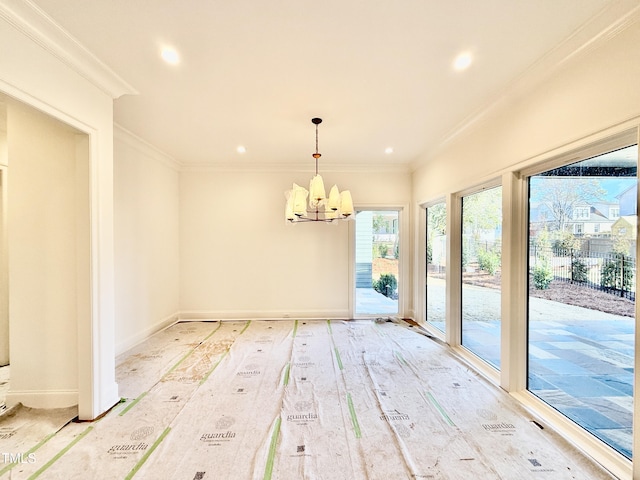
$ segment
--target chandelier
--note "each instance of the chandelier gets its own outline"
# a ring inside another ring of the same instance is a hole
[[[336,220],[349,218],[353,213],[353,204],[350,192],[347,190],[340,192],[335,184],[331,189],[327,198],[323,180],[318,171],[318,161],[321,155],[318,151],[318,125],[322,122],[322,118],[313,118],[311,123],[315,124],[316,134],[316,151],[312,155],[315,160],[315,175],[310,181],[309,190],[294,183],[292,189],[284,193],[287,199],[285,211],[286,218],[290,223],[311,222],[321,222],[330,223]]]

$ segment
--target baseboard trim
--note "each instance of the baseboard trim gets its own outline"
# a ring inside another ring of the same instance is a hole
[[[349,319],[350,317],[348,310],[333,310],[319,311],[306,310],[302,311],[289,311],[285,312],[281,311],[183,311],[179,313],[179,321],[200,320],[247,320],[251,319],[262,320],[266,320],[319,319],[323,320],[330,319]]]
[[[6,403],[7,407],[11,407],[20,403],[26,407],[47,409],[56,408],[64,408],[78,405],[78,390],[10,390],[6,396]]]
[[[115,354],[117,356],[129,350],[139,344],[143,342],[151,336],[177,322],[180,320],[180,312],[176,312],[136,334],[129,337],[122,341],[117,343],[115,347]]]

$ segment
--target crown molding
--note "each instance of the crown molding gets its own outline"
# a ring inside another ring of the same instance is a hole
[[[217,163],[183,163],[179,171],[187,173],[212,172],[224,173],[241,172],[270,173],[305,173],[312,174],[314,170],[311,166],[302,167],[298,164],[274,163],[269,164],[259,163],[241,163],[235,164]],[[320,173],[356,173],[360,174],[369,173],[410,173],[410,169],[408,164],[389,164],[373,165],[351,164],[324,164]]]
[[[423,166],[432,158],[484,120],[507,100],[531,90],[545,80],[549,78],[565,67],[567,63],[585,55],[603,45],[640,21],[640,5],[635,4],[631,7],[628,1],[618,0],[608,5],[577,29],[567,38],[536,61],[506,86],[489,98],[484,104],[449,131],[433,150],[426,152],[419,158],[413,161],[410,166],[412,172]]]
[[[0,0],[0,17],[55,57],[114,99],[126,94],[138,94],[137,90],[118,75],[60,26],[40,8],[29,0]]]
[[[135,134],[119,124],[114,123],[113,132],[114,142],[118,141],[159,162],[179,172],[192,173],[301,173],[313,174],[313,167],[309,165],[302,166],[298,163],[294,164],[282,163],[259,163],[255,162],[249,163],[242,162],[232,163],[196,162],[185,163],[178,160]],[[375,165],[353,164],[324,164],[321,173],[354,173],[358,174],[371,173],[387,173],[392,174],[397,173],[406,174],[410,173],[409,164],[387,164]]]
[[[138,136],[116,123],[114,123],[113,134],[114,142],[118,141],[132,148],[146,156],[178,172],[182,170],[182,164],[174,158],[164,152]]]

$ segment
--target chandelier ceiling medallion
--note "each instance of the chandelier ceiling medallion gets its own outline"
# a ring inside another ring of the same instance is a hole
[[[316,134],[316,151],[312,155],[315,160],[315,176],[310,180],[309,190],[294,183],[292,189],[284,193],[287,199],[285,213],[287,221],[292,223],[309,222],[321,222],[330,223],[335,220],[348,219],[353,213],[353,203],[349,189],[340,193],[337,186],[333,185],[327,198],[326,196],[323,179],[318,172],[318,161],[321,155],[318,151],[318,125],[322,122],[322,118],[313,118],[311,123],[315,124]]]

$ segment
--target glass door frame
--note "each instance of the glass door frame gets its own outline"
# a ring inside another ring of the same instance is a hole
[[[355,255],[356,243],[355,213],[349,222],[349,315],[351,319],[375,318],[389,316],[402,318],[413,317],[413,313],[410,307],[409,297],[410,287],[410,273],[408,260],[410,256],[409,206],[408,204],[393,204],[389,205],[369,204],[354,205],[355,212],[364,211],[398,211],[398,232],[400,237],[399,248],[398,283],[398,312],[392,315],[384,314],[356,314],[356,259]]]
[[[627,459],[537,397],[527,389],[528,367],[528,295],[527,291],[528,263],[528,181],[531,176],[635,144],[640,142],[638,127],[626,128],[622,127],[616,132],[609,132],[607,137],[566,150],[539,162],[513,173],[510,189],[513,194],[518,194],[517,208],[522,213],[513,217],[514,223],[514,238],[516,255],[520,257],[512,266],[509,273],[520,291],[526,298],[517,294],[508,314],[515,314],[510,322],[512,331],[508,338],[503,338],[503,348],[508,341],[510,350],[504,366],[510,365],[509,371],[503,371],[502,386],[527,408],[551,424],[564,436],[576,444],[618,477],[625,478],[634,470],[640,471],[638,457],[632,462]],[[634,441],[633,450],[637,453],[640,449],[640,437],[636,423],[633,435]],[[640,400],[634,392],[634,417],[640,413]],[[639,369],[635,368],[634,385],[639,385],[640,375]],[[636,302],[636,323],[639,317],[640,302]],[[640,349],[636,348],[635,357],[636,366],[640,355]],[[640,242],[636,242],[636,258],[640,253]],[[636,278],[638,278],[638,264],[636,264]],[[636,328],[636,339],[640,332]]]
[[[457,350],[465,359],[473,363],[475,367],[482,371],[484,375],[499,383],[503,359],[502,354],[504,329],[502,320],[504,307],[503,292],[503,284],[500,289],[500,363],[499,367],[491,364],[465,346],[463,342],[463,332],[464,328],[463,317],[463,287],[462,282],[463,278],[462,269],[464,268],[462,260],[463,246],[462,242],[463,228],[463,198],[496,188],[501,188],[502,208],[502,213],[500,226],[502,234],[500,239],[501,243],[501,249],[504,249],[505,231],[503,224],[505,216],[505,205],[503,181],[503,177],[497,177],[483,183],[456,193],[453,204],[457,210],[452,215],[457,227],[455,231],[456,237],[451,239],[452,243],[456,243],[456,250],[459,256],[459,272],[456,272],[455,279],[457,283],[455,290],[459,296],[459,317],[454,320],[459,323],[459,342],[455,347],[461,347]],[[501,255],[501,265],[503,264]]]
[[[455,231],[452,231],[452,215],[455,215],[456,209],[455,204],[457,200],[456,195],[450,194],[421,204],[419,225],[420,239],[418,243],[418,274],[419,281],[417,291],[422,301],[416,303],[419,307],[420,316],[418,321],[434,336],[452,346],[457,346],[460,342],[459,338],[460,332],[454,319],[458,316],[457,307],[459,296],[456,291],[451,289],[452,279],[452,269],[455,269],[457,242],[451,240],[455,238]],[[427,221],[428,209],[440,204],[444,204],[446,217],[445,234],[446,238],[445,265],[445,316],[444,320],[445,326],[444,332],[429,322],[427,308],[428,304],[427,297],[427,272],[428,226]]]

